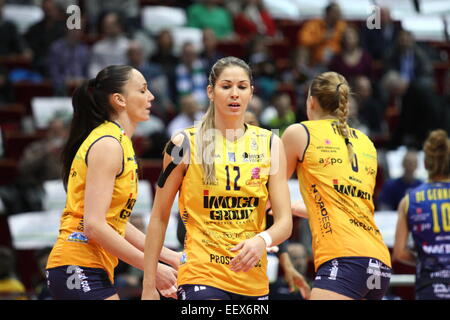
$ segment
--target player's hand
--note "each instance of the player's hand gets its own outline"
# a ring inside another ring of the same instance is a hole
[[[266,245],[264,239],[259,236],[256,236],[252,238],[244,241],[240,243],[229,251],[235,252],[240,251],[231,261],[231,270],[236,272],[241,271],[246,272],[255,266],[261,258],[263,254],[266,249]]]
[[[157,268],[156,281],[156,287],[159,291],[164,297],[177,299],[177,271],[171,267],[163,264],[159,263]]]
[[[291,293],[295,291],[296,287],[297,287],[305,300],[309,300],[311,293],[311,289],[309,285],[305,279],[295,268],[291,267],[286,269],[284,273],[285,273],[284,277],[286,281],[288,284],[289,290]]]

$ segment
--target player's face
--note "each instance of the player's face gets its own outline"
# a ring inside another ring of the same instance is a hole
[[[219,117],[235,117],[239,116],[243,118],[248,105],[252,97],[253,91],[248,74],[245,70],[238,66],[231,66],[224,69],[216,80],[216,83],[214,87],[208,86],[208,98],[214,102],[215,111]]]
[[[124,89],[126,102],[126,110],[131,121],[136,122],[140,122],[144,121],[149,120],[150,116],[151,102],[155,98],[152,94],[148,89],[146,80],[140,72],[135,69],[133,69],[129,80]]]

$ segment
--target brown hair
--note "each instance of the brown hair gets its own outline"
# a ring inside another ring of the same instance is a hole
[[[210,101],[210,105],[200,124],[200,127],[196,138],[197,154],[197,160],[202,162],[204,177],[203,176],[204,184],[209,185],[217,183],[215,169],[214,160],[215,150],[214,146],[215,138],[215,126],[214,122],[215,114],[214,102]],[[225,68],[233,66],[237,66],[243,69],[248,74],[251,84],[252,80],[252,75],[251,70],[247,63],[240,59],[232,56],[230,56],[218,60],[213,66],[209,75],[209,85],[214,88],[217,80]]]
[[[349,161],[352,162],[354,154],[352,145],[349,141],[349,128],[347,124],[347,119],[349,110],[348,105],[349,96],[351,92],[348,83],[344,77],[338,73],[334,72],[325,72],[315,77],[312,82],[310,88],[310,95],[316,98],[323,110],[328,113],[337,116],[339,123],[338,127],[341,134],[344,138],[348,151]]]
[[[429,178],[432,179],[439,177],[448,177],[450,172],[450,141],[445,130],[439,129],[431,132],[425,142],[423,148],[425,155],[425,167],[428,172]]]

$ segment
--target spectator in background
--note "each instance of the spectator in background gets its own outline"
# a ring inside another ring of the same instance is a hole
[[[430,78],[432,75],[432,66],[430,61],[425,52],[421,48],[417,46],[411,32],[402,29],[398,34],[395,46],[392,46],[385,59],[385,66],[386,70],[394,70],[400,73],[402,78],[409,83],[414,80],[418,80],[421,78]]]
[[[209,28],[213,30],[218,39],[230,38],[234,34],[232,17],[229,11],[225,8],[219,5],[218,0],[201,0],[197,3],[193,4],[187,8],[187,26],[202,29]]]
[[[22,58],[23,59],[30,60],[32,57],[32,52],[27,48],[24,40],[22,36],[18,31],[16,25],[12,22],[4,20],[3,15],[4,0],[0,0],[0,59]]]
[[[245,113],[244,118],[244,122],[251,125],[258,126],[259,126],[259,122],[257,118],[255,113],[247,110]]]
[[[422,183],[422,181],[415,178],[415,172],[417,168],[417,153],[413,151],[408,151],[405,155],[402,162],[403,174],[400,178],[392,179],[385,181],[380,193],[379,204],[378,210],[396,210],[401,200],[409,190],[416,187]]]
[[[37,183],[41,184],[45,181],[59,179],[61,178],[61,168],[60,153],[67,137],[68,131],[67,123],[61,118],[56,117],[49,122],[45,138],[41,140],[32,143],[27,146],[24,151],[22,157],[19,162],[19,166],[20,176],[31,183]]]
[[[266,9],[262,0],[244,0],[241,5],[240,9],[234,18],[234,28],[237,35],[243,40],[247,40],[256,35],[268,36],[273,37],[276,33],[276,26],[274,21]]]
[[[121,12],[124,17],[124,23],[123,28],[127,31],[131,31],[134,29],[139,28],[140,24],[140,11],[139,0],[94,0],[96,1],[88,0],[84,0],[84,6],[87,12],[91,33],[96,34],[100,31],[97,27],[99,25],[98,20],[103,13],[113,11]]]
[[[110,65],[124,65],[128,62],[127,55],[130,40],[126,37],[123,31],[123,23],[120,14],[116,12],[107,12],[100,18],[101,24],[101,31],[102,39],[95,43],[92,48],[92,54],[89,69],[89,77],[93,78],[97,75],[99,71]]]
[[[384,57],[387,50],[395,41],[399,32],[401,29],[401,25],[396,23],[392,20],[389,8],[385,7],[380,7],[380,24],[381,28],[377,28],[371,29],[367,28],[366,24],[363,24],[362,29],[362,41],[364,48],[368,50],[374,60],[382,61]]]
[[[372,87],[370,80],[367,76],[361,75],[353,79],[352,87],[354,91],[354,97],[358,106],[358,117],[362,124],[366,126],[369,131],[368,133],[369,137],[374,137],[375,135],[379,135],[386,131],[383,115],[383,107],[381,103],[375,99],[373,94]]]
[[[173,137],[176,133],[189,127],[193,126],[195,121],[199,121],[202,117],[203,113],[200,106],[195,97],[191,94],[187,94],[180,98],[180,113],[173,119],[172,119],[167,128],[167,130],[169,137]]]
[[[298,33],[298,44],[307,48],[310,52],[312,65],[320,64],[324,65],[328,64],[333,55],[338,54],[341,50],[341,42],[347,23],[341,18],[341,9],[337,3],[330,3],[325,9],[325,14],[323,19],[316,19],[305,22],[305,23]]]
[[[25,287],[15,274],[15,261],[14,256],[12,250],[6,247],[0,247],[0,300],[26,300],[27,296]]]
[[[255,116],[258,123],[257,127],[258,125],[259,127],[260,118],[261,114],[263,111],[265,107],[264,102],[258,95],[254,94],[253,93],[252,99],[251,99],[247,108],[247,111],[252,112]]]
[[[447,134],[450,135],[450,68],[446,73],[444,77],[443,86],[443,94],[439,97],[440,101],[440,105],[442,106],[442,113],[440,117],[441,118],[443,123],[441,127],[442,129],[446,130]]]
[[[204,65],[202,61],[199,57],[194,46],[191,42],[187,42],[182,45],[181,61],[176,67],[175,71],[177,95],[178,99],[185,94],[192,94],[198,102],[203,110],[206,108],[208,101],[205,88],[207,85],[207,79]]]
[[[29,46],[33,53],[33,60],[32,64],[34,69],[42,75],[46,76],[48,75],[47,64],[47,59],[48,51],[53,42],[63,37],[67,30],[62,9],[55,0],[43,0],[41,5],[44,13],[43,19],[29,28],[25,34],[25,38]]]
[[[150,58],[151,63],[159,65],[163,70],[167,77],[169,86],[170,93],[170,97],[171,101],[175,102],[176,100],[175,67],[179,62],[179,58],[175,56],[173,51],[174,43],[173,37],[170,31],[165,29],[160,32],[157,37],[157,44],[156,51]]]
[[[200,56],[203,60],[204,65],[205,67],[206,75],[208,75],[213,66],[216,61],[224,57],[224,54],[217,50],[217,38],[213,30],[207,28],[203,30],[203,50]]]
[[[82,42],[83,32],[81,29],[68,30],[65,37],[55,41],[50,47],[48,56],[47,57],[47,65],[55,94],[64,96],[68,94],[67,89],[74,88],[80,84],[84,80],[88,77],[88,70],[90,59],[90,52],[88,46]]]
[[[172,101],[170,100],[168,79],[162,67],[158,64],[149,62],[145,60],[142,45],[137,41],[131,41],[128,50],[128,64],[141,72],[147,82],[148,87],[155,97],[155,101],[152,104],[152,113],[163,119],[167,119],[167,115],[174,107]]]
[[[329,65],[330,70],[341,74],[350,81],[357,76],[365,76],[371,78],[372,76],[372,60],[369,53],[361,47],[358,31],[353,26],[348,26],[345,31],[341,43],[341,52],[333,56]]]
[[[264,110],[262,117],[262,124],[270,129],[279,129],[279,136],[281,136],[285,129],[292,124],[296,122],[295,114],[293,110],[292,101],[290,95],[286,93],[277,93],[273,99],[273,106],[270,106]]]

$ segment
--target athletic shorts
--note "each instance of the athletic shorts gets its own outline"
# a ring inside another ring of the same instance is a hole
[[[193,285],[187,284],[179,286],[177,294],[179,300],[242,300],[268,300],[268,295],[260,296],[251,296],[241,295],[233,293],[210,286],[204,285]]]
[[[318,270],[314,282],[313,287],[332,291],[354,299],[381,300],[388,288],[392,270],[387,266],[377,259],[365,257],[341,257],[326,262],[321,265]]]
[[[100,268],[92,268],[76,266],[63,266],[47,269],[46,274],[48,287],[51,295],[54,300],[103,300],[117,293],[105,270]]]
[[[450,300],[450,283],[433,283],[428,285],[424,286],[419,289],[416,288],[416,300]]]

